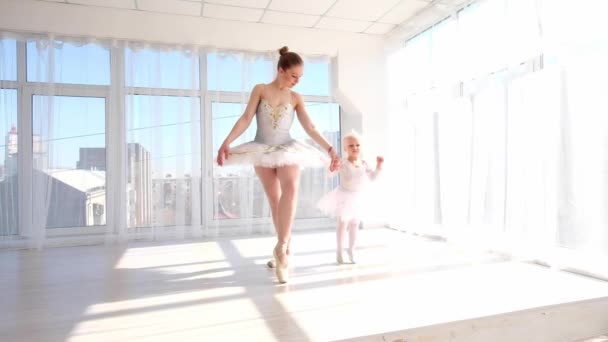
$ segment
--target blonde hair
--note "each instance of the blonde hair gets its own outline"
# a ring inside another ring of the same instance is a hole
[[[347,147],[346,141],[347,139],[352,138],[356,139],[359,143],[359,144],[363,145],[362,138],[360,134],[354,130],[351,130],[351,131],[345,134],[342,139],[342,148],[345,152],[346,150],[346,145]],[[362,148],[360,148],[360,157],[363,157],[364,152]]]
[[[345,134],[342,139],[342,144],[345,145],[346,145],[345,141],[349,138],[353,138],[359,140],[357,141],[361,142],[361,135],[357,132],[355,130],[351,130],[350,132]]]

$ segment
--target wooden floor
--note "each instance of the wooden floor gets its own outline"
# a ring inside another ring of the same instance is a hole
[[[554,311],[562,305],[600,305],[599,310],[608,309],[608,283],[530,264],[508,261],[498,255],[462,250],[450,245],[385,229],[370,229],[360,231],[358,261],[357,265],[339,265],[335,262],[334,235],[328,231],[298,234],[294,237],[291,282],[285,285],[277,285],[273,272],[265,267],[273,244],[273,237],[222,238],[213,240],[178,243],[133,243],[126,247],[90,246],[48,249],[41,251],[0,251],[0,341],[328,341],[340,340],[399,341],[501,341],[500,337],[474,338],[474,329],[463,335],[444,327],[451,322],[474,322],[484,317],[500,317],[521,312],[529,314],[547,307]],[[578,324],[575,335],[548,321],[537,323],[547,328],[546,338],[525,339],[531,341],[571,341],[600,334],[604,324],[608,333],[608,318],[599,317],[599,322]],[[425,339],[415,337],[412,332],[426,326]],[[446,335],[432,337],[429,331],[445,331]]]

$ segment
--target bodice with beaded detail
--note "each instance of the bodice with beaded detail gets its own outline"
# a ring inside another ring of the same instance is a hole
[[[229,158],[224,161],[224,165],[252,164],[257,167],[275,168],[290,165],[297,165],[301,168],[315,167],[328,167],[330,163],[327,153],[291,137],[290,131],[295,115],[295,109],[293,103],[287,103],[274,106],[262,97],[257,106],[255,115],[257,126],[255,139],[230,148]]]
[[[270,104],[266,99],[262,98],[257,106],[256,117],[257,129],[254,141],[260,143],[271,145],[280,145],[292,140],[290,133],[291,126],[294,119],[294,109],[292,103],[282,104],[275,107]]]

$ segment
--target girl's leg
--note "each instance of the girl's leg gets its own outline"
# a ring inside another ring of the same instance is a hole
[[[340,216],[337,219],[336,234],[337,244],[336,255],[336,259],[339,264],[343,263],[343,259],[342,254],[343,248],[344,234],[346,230],[347,226],[347,222],[343,221]]]
[[[348,224],[349,238],[349,247],[347,252],[350,260],[353,263],[355,263],[354,252],[355,245],[360,222],[359,220],[353,219],[355,220],[351,220]]]

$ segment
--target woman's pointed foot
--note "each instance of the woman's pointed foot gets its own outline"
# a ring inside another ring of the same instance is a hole
[[[354,249],[347,249],[347,254],[351,263],[354,264],[356,263],[354,255]]]
[[[336,260],[338,264],[343,264],[344,262],[343,256],[341,252],[339,251],[337,251],[336,256]]]
[[[277,263],[276,262],[274,258],[270,260],[269,260],[266,264],[268,268],[275,268]],[[288,245],[286,252],[286,253],[289,257],[291,255],[289,246]]]
[[[277,277],[278,282],[282,284],[287,283],[289,278],[288,269],[287,252],[285,247],[282,247],[285,245],[277,245],[273,251],[275,267],[275,273]]]

